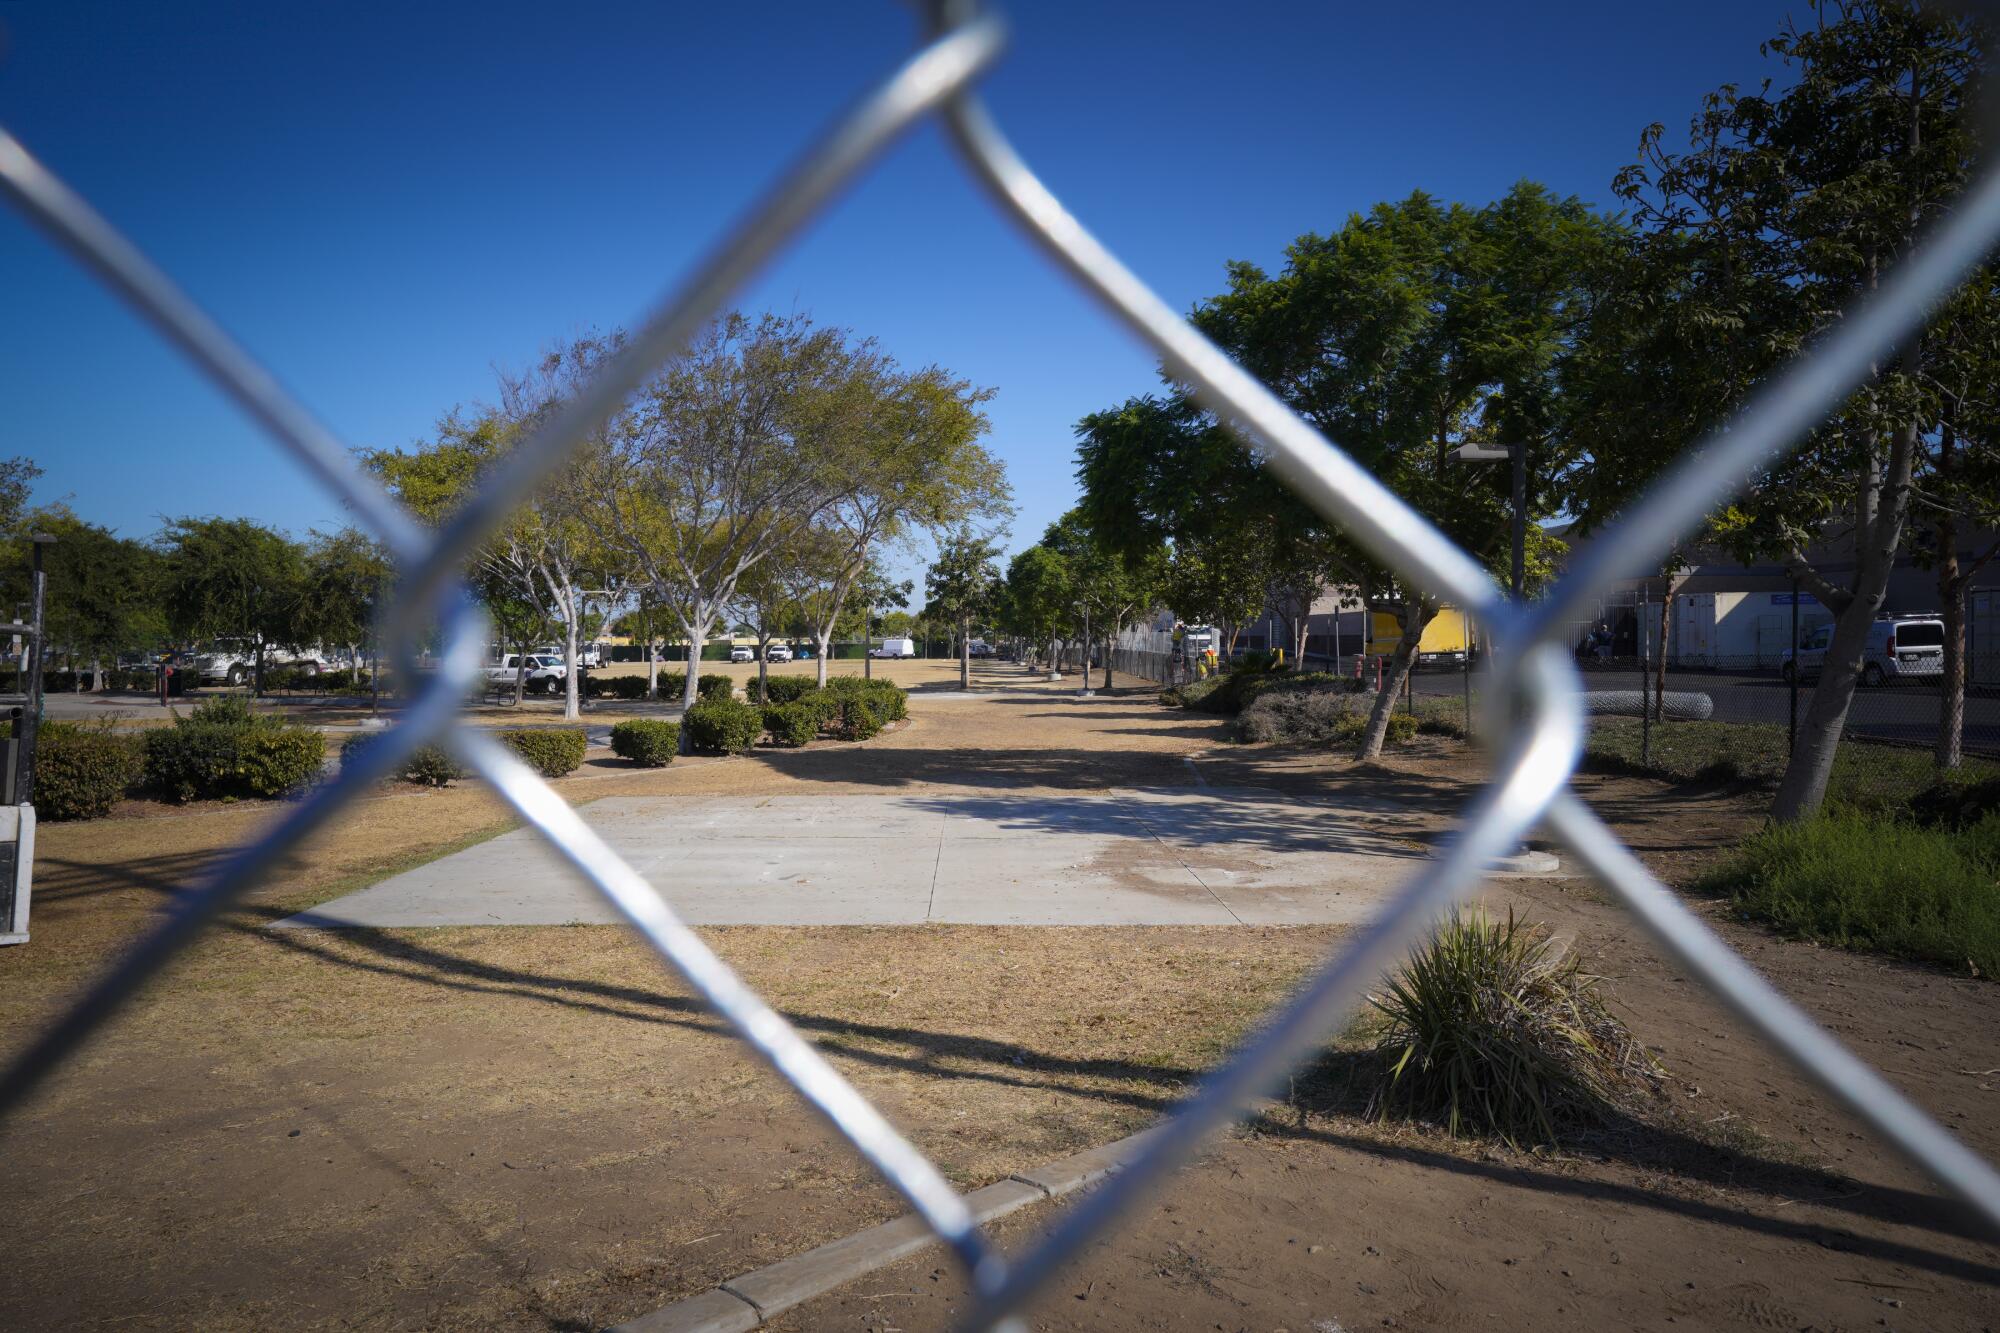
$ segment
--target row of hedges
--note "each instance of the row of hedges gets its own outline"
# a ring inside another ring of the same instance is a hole
[[[157,672],[151,668],[137,669],[105,669],[102,673],[106,689],[150,691],[157,688]],[[88,670],[65,670],[45,670],[41,677],[44,694],[91,690],[96,674]],[[18,692],[21,674],[17,669],[0,670],[0,692]]]
[[[167,727],[127,736],[105,726],[52,722],[43,726],[36,795],[38,811],[51,821],[102,817],[124,796],[143,789],[172,801],[280,797],[311,783],[326,759],[324,738],[316,731],[255,712],[240,696],[226,695],[205,701]],[[826,734],[849,740],[865,739],[907,715],[907,693],[888,682],[843,677],[823,689],[786,690],[795,697],[761,707],[734,698],[726,689],[707,690],[679,724],[660,720],[627,721],[612,729],[613,752],[643,766],[662,766],[672,761],[685,724],[691,751],[712,754],[741,753],[768,733],[775,744],[797,747]],[[545,778],[562,777],[581,767],[588,743],[582,728],[510,728],[493,733]],[[444,748],[430,744],[412,753],[393,776],[422,785],[443,786],[465,772]],[[366,731],[348,738],[340,750],[343,765],[387,734]]]
[[[491,733],[545,779],[565,776],[581,766],[587,749],[587,733],[581,728],[550,727],[501,729]],[[401,780],[425,786],[441,787],[467,774],[465,768],[444,747],[428,744],[411,753],[393,775]],[[386,732],[365,732],[348,737],[341,749],[342,765],[349,764],[382,739]]]
[[[175,712],[173,726],[142,732],[146,786],[165,799],[183,803],[196,799],[275,798],[303,787],[317,775],[325,759],[325,740],[317,731],[254,712],[242,698],[223,696],[204,702],[185,715]]]
[[[52,820],[88,819],[105,815],[122,797],[144,791],[178,804],[197,799],[267,799],[286,796],[312,782],[326,759],[324,738],[316,731],[255,714],[240,698],[220,697],[174,717],[174,725],[128,735],[102,725],[47,722],[39,731],[35,800],[39,815]]]

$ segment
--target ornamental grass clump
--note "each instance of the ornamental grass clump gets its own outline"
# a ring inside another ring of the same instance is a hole
[[[1454,1135],[1492,1135],[1512,1145],[1557,1143],[1566,1132],[1601,1121],[1608,1110],[1657,1090],[1662,1071],[1610,1010],[1578,960],[1553,946],[1543,928],[1516,921],[1511,909],[1504,923],[1473,909],[1449,915],[1369,1002],[1384,1022],[1375,1048],[1383,1067],[1369,1110],[1382,1118],[1408,1118],[1440,1124]]]

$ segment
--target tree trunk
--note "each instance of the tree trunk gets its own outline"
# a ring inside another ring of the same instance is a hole
[[[514,704],[518,708],[524,701],[527,670],[527,650],[525,644],[517,641],[516,645],[517,669]]]
[[[1960,567],[1955,516],[1948,515],[1937,520],[1938,578],[1944,634],[1939,724],[1934,743],[1934,766],[1939,769],[1955,769],[1961,765],[1967,673],[1966,669],[1965,614],[1968,581]]]
[[[768,702],[767,680],[768,676],[768,657],[769,635],[760,635],[758,645],[757,703],[762,704]]]
[[[1104,641],[1104,660],[1102,669],[1103,675],[1102,684],[1104,689],[1108,694],[1112,685],[1112,668],[1114,637],[1108,634]]]
[[[829,653],[832,634],[832,629],[830,625],[823,631],[816,631],[816,683],[819,688],[825,688],[828,678],[827,658]]]
[[[969,650],[971,615],[962,616],[960,651],[960,682],[961,690],[970,690],[970,654]]]
[[[571,722],[580,718],[579,628],[576,607],[572,605],[570,614],[565,619],[565,664],[564,719]]]
[[[1664,721],[1664,699],[1667,665],[1667,638],[1671,622],[1672,592],[1672,579],[1669,575],[1665,582],[1661,600],[1658,630],[1654,647],[1654,704],[1655,720]]]
[[[1379,758],[1386,735],[1389,719],[1397,699],[1410,675],[1423,632],[1436,614],[1436,605],[1424,602],[1406,602],[1403,632],[1377,695],[1355,757],[1359,762]]]
[[[1899,429],[1891,449],[1889,465],[1876,481],[1873,522],[1857,527],[1855,583],[1851,601],[1837,613],[1825,663],[1774,801],[1772,816],[1777,822],[1796,822],[1809,817],[1820,809],[1862,666],[1870,629],[1882,606],[1901,535],[1917,439],[1917,427],[1912,423]]]
[[[101,692],[105,690],[104,670],[101,656],[92,656],[90,670],[92,678],[91,692]]]
[[[688,631],[688,643],[686,655],[686,678],[684,684],[683,707],[692,707],[698,700],[698,682],[702,653],[706,635],[705,629],[698,634],[691,627]]]
[[[655,641],[649,632],[646,644],[647,687],[646,694],[647,700],[658,701],[658,663]]]
[[[253,698],[261,699],[263,692],[265,647],[260,639],[255,648],[253,664]]]

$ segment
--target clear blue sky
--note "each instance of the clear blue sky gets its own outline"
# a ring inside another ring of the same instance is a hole
[[[914,38],[911,14],[891,0],[748,6],[534,3],[281,5],[0,0],[0,121],[160,262],[351,444],[400,445],[422,437],[444,409],[489,395],[495,366],[520,366],[552,337],[632,322],[834,112],[898,62]],[[1707,89],[1772,73],[1756,46],[1802,5],[1749,0],[1676,4],[1023,3],[1009,7],[1015,42],[986,89],[998,117],[1059,196],[1174,306],[1218,292],[1226,259],[1276,266],[1289,239],[1415,189],[1478,204],[1527,177],[1609,207],[1611,179],[1654,119],[1679,132]],[[875,336],[906,364],[938,363],[997,390],[991,444],[1007,461],[1019,504],[1012,547],[1027,545],[1073,500],[1072,427],[1078,416],[1155,387],[1153,362],[995,219],[928,126],[905,142],[739,299],[744,308],[794,309]],[[0,210],[0,454],[28,453],[47,470],[36,500],[67,499],[83,516],[144,537],[168,514],[246,514],[297,532],[339,524],[341,511],[143,328],[20,221]]]

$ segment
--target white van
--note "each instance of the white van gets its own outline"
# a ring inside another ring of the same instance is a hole
[[[1896,679],[1933,678],[1942,676],[1944,625],[1933,613],[1879,616],[1871,625],[1863,660],[1861,684],[1876,688]],[[1818,626],[1801,639],[1795,667],[1788,650],[1780,672],[1789,681],[1796,673],[1801,679],[1817,677],[1823,668],[1834,626],[1830,623]]]
[[[894,659],[905,658],[914,658],[918,655],[913,637],[886,638],[878,647],[870,648],[869,657]]]

